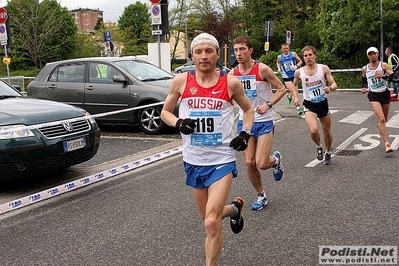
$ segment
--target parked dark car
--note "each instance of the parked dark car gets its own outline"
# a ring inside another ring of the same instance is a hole
[[[94,57],[68,60],[48,63],[34,80],[28,86],[26,94],[30,97],[52,100],[69,104],[82,108],[93,114],[105,113],[152,104],[163,102],[167,96],[173,75],[154,65],[134,57]],[[161,120],[160,113],[163,105],[161,104],[130,111],[117,113],[96,118],[97,123],[109,123],[138,124],[142,131],[148,134],[161,134],[168,126]],[[178,105],[174,112],[178,115]]]
[[[0,80],[0,180],[28,177],[47,174],[91,159],[98,151],[100,139],[100,130],[94,119],[81,118],[90,115],[87,111],[76,107],[52,101],[27,98],[4,82]],[[56,122],[71,119],[75,121]]]

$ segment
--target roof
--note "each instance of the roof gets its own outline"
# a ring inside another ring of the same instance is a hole
[[[65,60],[50,62],[45,65],[49,65],[63,63],[72,63],[90,61],[105,61],[112,62],[124,60],[128,60],[139,59],[135,56],[126,56],[124,57],[96,57],[78,58]]]

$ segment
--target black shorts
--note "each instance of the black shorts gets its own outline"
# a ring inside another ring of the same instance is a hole
[[[290,78],[283,78],[283,82],[293,82],[294,78],[294,77]]]
[[[387,91],[376,93],[378,92],[373,92],[369,91],[367,96],[370,102],[375,101],[380,103],[381,104],[389,104],[390,102],[391,97],[390,96],[390,92],[389,90],[385,90]]]
[[[288,82],[293,82],[294,78],[283,78],[283,83],[287,90],[289,89],[287,88],[285,83]]]
[[[318,118],[322,118],[330,114],[330,109],[329,107],[327,97],[326,99],[318,103],[314,103],[310,101],[304,100],[303,103],[303,108],[304,112],[310,111],[311,112],[316,113]]]

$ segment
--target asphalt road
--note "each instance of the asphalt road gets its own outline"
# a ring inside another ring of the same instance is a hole
[[[274,182],[271,169],[261,172],[268,197],[268,206],[260,212],[250,211],[250,205],[255,199],[255,193],[246,176],[242,153],[237,153],[239,177],[234,180],[229,201],[237,195],[243,196],[246,201],[243,213],[246,225],[239,235],[231,233],[227,219],[223,222],[224,243],[219,265],[319,265],[319,246],[397,246],[399,239],[399,213],[397,172],[399,136],[399,102],[392,102],[388,132],[395,151],[386,155],[376,127],[377,120],[375,115],[367,116],[371,108],[365,95],[339,92],[329,96],[333,117],[333,142],[334,154],[331,165],[326,166],[315,160],[315,148],[310,138],[304,119],[296,115],[295,109],[283,99],[275,108],[278,113],[273,147],[282,153],[285,172],[282,181]],[[203,265],[204,229],[189,188],[185,186],[181,155],[179,154],[71,192],[1,215],[0,260],[2,265]],[[155,139],[122,132],[104,133],[101,145],[114,148],[96,156],[92,162],[69,169],[71,175],[62,181],[76,179],[91,172],[169,148],[180,144],[179,136],[173,133]],[[6,191],[1,191],[0,198],[13,197]],[[11,194],[15,196],[28,192],[28,188]],[[10,190],[19,190],[15,186]]]

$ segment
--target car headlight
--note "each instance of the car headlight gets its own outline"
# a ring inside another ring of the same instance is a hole
[[[96,124],[96,122],[94,118],[93,117],[89,117],[88,120],[91,124]],[[85,116],[91,116],[91,114],[90,113],[86,111],[85,114]]]
[[[19,130],[19,129],[27,127],[24,125],[10,125],[8,126],[0,126],[0,139],[10,139],[19,138],[30,137],[34,136],[33,132],[30,130]],[[3,131],[9,131],[7,130],[12,131],[5,134],[1,133]]]

